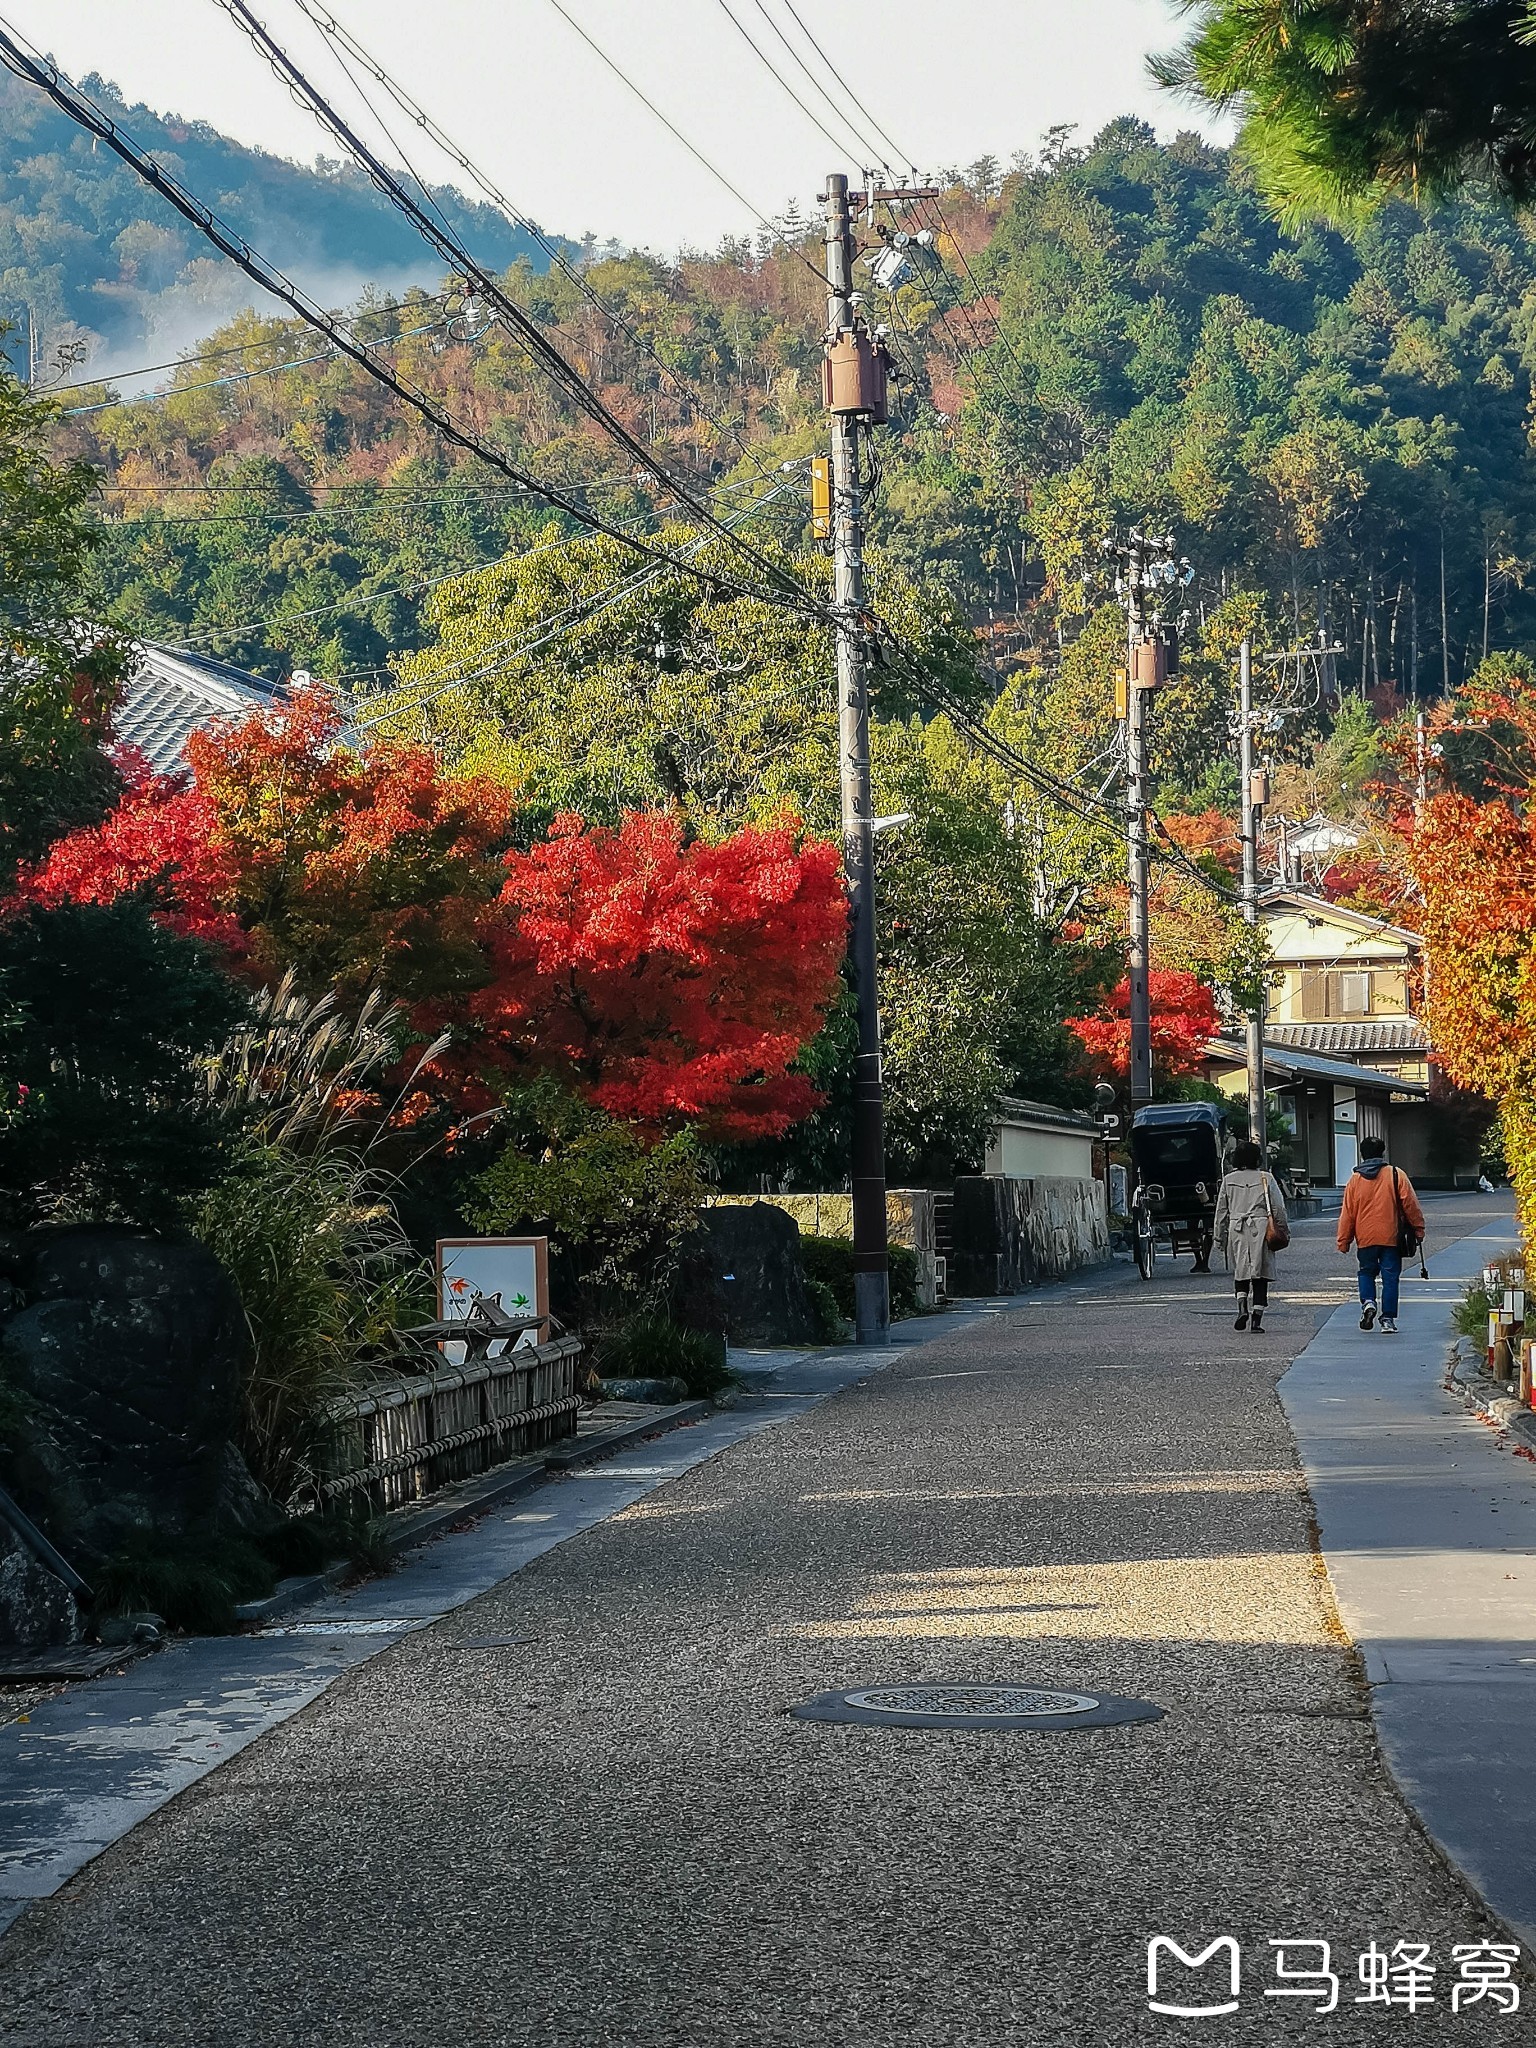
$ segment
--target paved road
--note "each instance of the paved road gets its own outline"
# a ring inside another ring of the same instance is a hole
[[[1375,1750],[1356,1659],[1342,1636],[1312,1544],[1307,1497],[1274,1382],[1345,1289],[1325,1221],[1299,1231],[1283,1306],[1260,1339],[1235,1334],[1223,1283],[1170,1274],[1145,1289],[1122,1271],[921,1349],[793,1422],[749,1440],[541,1558],[482,1599],[343,1679],[312,1706],[192,1789],[19,1922],[0,1948],[0,2041],[50,2048],[279,2048],[308,2043],[795,2048],[1161,2042],[1182,2028],[1146,2012],[1146,1942],[1164,1932],[1188,1949],[1229,1933],[1244,1945],[1242,2009],[1196,2032],[1227,2043],[1313,2031],[1326,2041],[1532,2039],[1529,2010],[1502,2022],[1485,2004],[1452,2018],[1444,1976],[1432,2011],[1356,2003],[1355,1956],[1370,1944],[1425,1943],[1444,1967],[1452,1945],[1498,1936],[1395,1797]],[[1043,1680],[1152,1698],[1168,1709],[1161,1723],[1064,1735],[897,1731],[801,1724],[784,1710],[824,1688],[917,1677]],[[1264,1999],[1269,1940],[1329,1939],[1347,1981],[1326,2022],[1300,2001]],[[1437,1203],[1431,1229],[1474,1230],[1498,1204]],[[1175,1995],[1213,1997],[1210,1975],[1174,1985]]]

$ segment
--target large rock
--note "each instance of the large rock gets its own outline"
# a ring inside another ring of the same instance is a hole
[[[106,1555],[138,1530],[178,1535],[230,1519],[244,1469],[231,1445],[250,1340],[234,1284],[211,1254],[193,1242],[171,1243],[115,1226],[80,1226],[32,1233],[3,1247],[8,1275],[25,1303],[0,1319],[0,1368],[29,1411],[23,1441],[9,1462],[17,1492],[67,1557]]]
[[[0,1520],[0,1643],[19,1645],[26,1649],[42,1649],[76,1641],[79,1631],[76,1601],[59,1578],[44,1568],[5,1524]]]
[[[705,1211],[695,1231],[685,1240],[673,1292],[673,1316],[685,1326],[723,1334],[731,1344],[771,1344],[815,1342],[819,1328],[807,1291],[797,1223],[781,1210],[763,1202],[746,1206],[720,1206]]]

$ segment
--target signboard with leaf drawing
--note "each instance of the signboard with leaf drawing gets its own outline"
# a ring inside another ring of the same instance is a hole
[[[446,1238],[437,1240],[438,1309],[443,1320],[463,1320],[478,1297],[497,1304],[508,1316],[548,1316],[548,1241],[546,1237],[488,1238]],[[516,1338],[514,1348],[538,1343],[544,1333],[532,1328]],[[487,1355],[497,1355],[508,1347],[503,1340],[491,1344]],[[450,1355],[463,1349],[453,1344],[444,1348]]]

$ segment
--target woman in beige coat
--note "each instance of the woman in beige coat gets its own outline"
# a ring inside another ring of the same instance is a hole
[[[1228,1259],[1236,1290],[1238,1311],[1234,1328],[1260,1333],[1274,1267],[1274,1251],[1268,1240],[1271,1219],[1288,1231],[1288,1220],[1281,1191],[1272,1176],[1262,1169],[1258,1147],[1250,1141],[1234,1147],[1231,1168],[1221,1183],[1213,1227],[1214,1243]]]

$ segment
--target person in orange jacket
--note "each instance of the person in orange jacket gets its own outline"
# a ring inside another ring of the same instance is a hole
[[[1373,1136],[1362,1141],[1360,1163],[1347,1182],[1337,1230],[1337,1247],[1342,1254],[1355,1245],[1359,1269],[1360,1329],[1369,1331],[1377,1321],[1377,1282],[1381,1285],[1380,1330],[1395,1335],[1402,1261],[1401,1232],[1405,1223],[1421,1243],[1426,1229],[1422,1207],[1407,1176],[1385,1162],[1385,1140]]]

